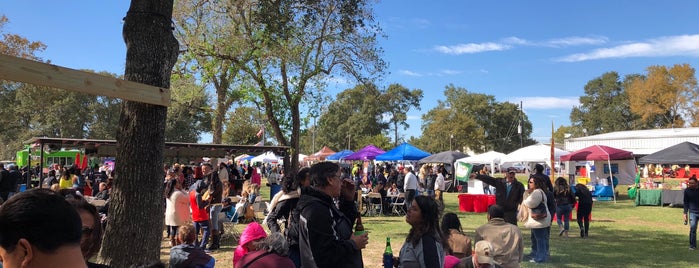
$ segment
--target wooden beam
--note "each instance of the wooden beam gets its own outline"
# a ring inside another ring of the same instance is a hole
[[[89,72],[81,71],[45,63],[0,54],[0,80],[9,80],[54,88],[58,88],[90,94],[118,98],[126,100],[158,105],[166,107],[170,105],[170,90],[168,89],[101,75]]]

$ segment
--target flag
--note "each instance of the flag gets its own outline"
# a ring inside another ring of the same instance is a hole
[[[554,124],[552,120],[551,137],[550,160],[551,174],[550,178],[553,180],[555,177],[555,153],[554,134]]]
[[[469,179],[469,177],[473,168],[473,165],[468,163],[462,162],[456,162],[455,174],[457,180],[463,182],[467,182]]]
[[[263,125],[257,133],[256,135],[259,139],[264,133],[264,127]]]

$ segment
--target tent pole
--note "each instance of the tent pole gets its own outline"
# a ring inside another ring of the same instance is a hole
[[[613,177],[611,162],[609,154],[608,155],[608,163],[610,178],[610,184],[612,184],[612,189],[613,199],[615,204],[617,203],[615,189],[613,179],[614,175]]]

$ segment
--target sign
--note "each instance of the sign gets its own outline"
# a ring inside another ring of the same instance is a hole
[[[456,165],[455,170],[455,176],[458,181],[464,182],[468,182],[469,178],[470,175],[473,168],[473,165],[468,163],[462,162],[456,162],[455,165]]]

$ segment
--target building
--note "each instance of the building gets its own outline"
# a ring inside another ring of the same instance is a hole
[[[565,139],[564,143],[565,145],[564,149],[571,152],[594,145],[604,145],[633,152],[637,156],[650,154],[685,141],[699,144],[699,127],[691,127],[687,128],[657,129],[622,131],[583,137]]]

